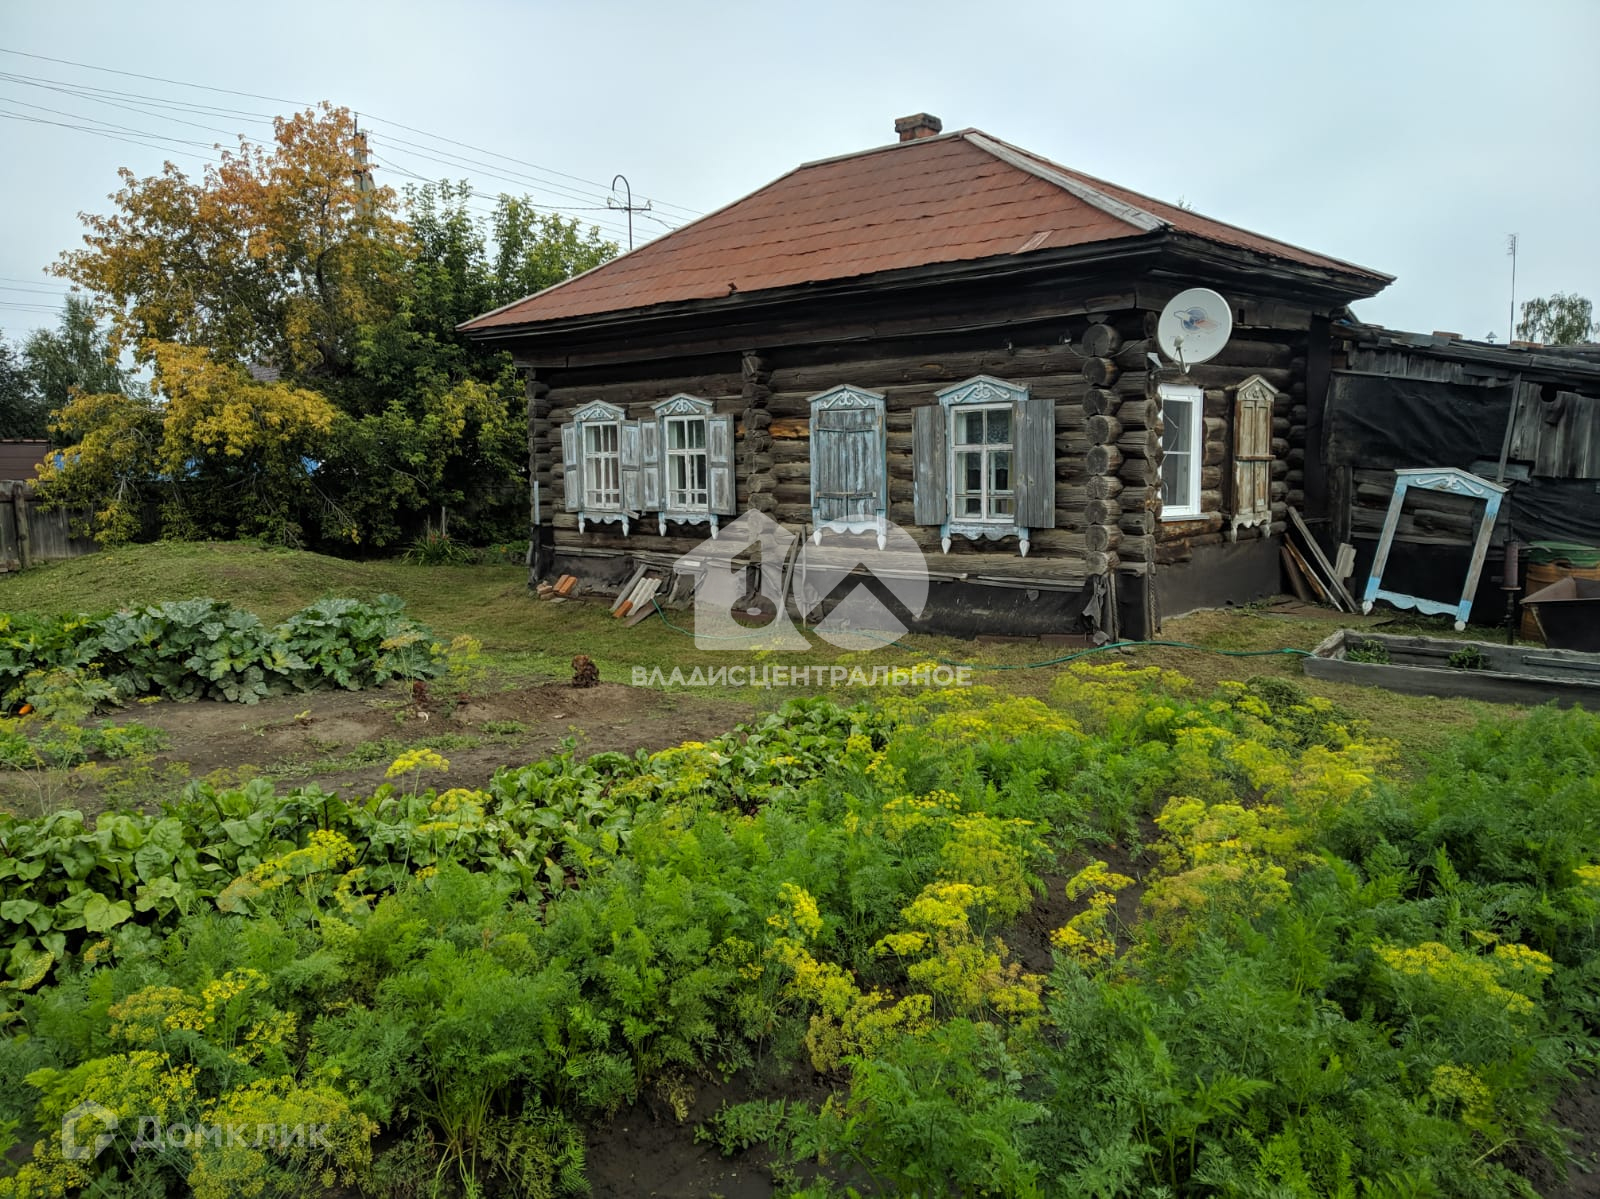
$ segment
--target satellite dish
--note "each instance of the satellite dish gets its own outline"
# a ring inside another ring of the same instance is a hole
[[[1232,317],[1227,301],[1216,292],[1205,288],[1191,288],[1180,293],[1167,304],[1160,315],[1157,327],[1157,340],[1162,351],[1182,368],[1207,361],[1216,356],[1228,342],[1232,329]]]

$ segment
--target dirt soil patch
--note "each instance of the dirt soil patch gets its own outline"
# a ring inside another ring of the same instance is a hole
[[[339,794],[367,794],[384,781],[385,771],[402,749],[415,746],[435,748],[451,763],[447,774],[436,780],[440,786],[479,787],[500,767],[538,761],[572,738],[579,754],[663,748],[687,740],[709,740],[754,715],[755,708],[737,702],[602,683],[582,690],[556,682],[476,696],[465,701],[435,692],[414,694],[409,683],[363,692],[322,692],[274,697],[252,706],[215,702],[134,704],[112,717],[117,722],[135,721],[166,731],[169,746],[149,764],[169,792],[185,777],[200,778],[217,771],[235,772],[229,777],[270,776],[286,787],[314,783]],[[70,788],[70,805],[89,812],[99,807],[101,790],[114,784],[124,769],[112,762],[109,772],[76,777]],[[28,780],[0,777],[0,801],[24,801],[37,793]]]

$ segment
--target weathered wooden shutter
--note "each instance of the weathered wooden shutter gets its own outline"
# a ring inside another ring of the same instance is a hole
[[[1235,401],[1234,504],[1233,524],[1234,528],[1267,522],[1270,518],[1270,482],[1273,457],[1271,438],[1274,391],[1264,381],[1253,379],[1240,387]]]
[[[1055,528],[1055,416],[1053,400],[1026,398],[1014,404],[1014,481],[1016,525],[1028,529]]]
[[[942,405],[934,404],[913,408],[913,458],[914,480],[913,517],[918,525],[941,525],[948,519],[949,487],[947,433],[948,420],[947,411]]]
[[[579,460],[579,427],[572,422],[561,426],[563,474],[562,485],[565,509],[570,512],[580,511],[582,507],[582,478]]]
[[[720,515],[732,515],[736,513],[736,485],[734,463],[734,419],[732,415],[711,415],[706,418],[709,495],[710,512]]]
[[[820,524],[837,521],[862,521],[884,514],[886,506],[886,469],[882,408],[873,407],[830,408],[818,406],[812,409],[810,442],[813,522]]]
[[[622,421],[619,426],[619,459],[621,479],[621,509],[626,512],[639,512],[643,497],[640,475],[641,455],[641,439],[638,421]]]
[[[657,511],[662,507],[663,484],[663,472],[661,448],[660,425],[654,418],[639,421],[640,469],[641,494],[640,501],[640,511]]]

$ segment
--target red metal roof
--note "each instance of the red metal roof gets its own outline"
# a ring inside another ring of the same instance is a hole
[[[484,330],[816,283],[903,269],[1113,241],[1168,229],[1292,262],[1368,278],[1381,287],[1390,277],[1226,225],[1051,163],[973,129],[803,165],[749,196],[582,275],[463,324],[463,330]]]

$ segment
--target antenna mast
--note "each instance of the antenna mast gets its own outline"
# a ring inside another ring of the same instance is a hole
[[[633,250],[633,212],[651,212],[652,202],[648,200],[638,207],[633,204],[631,196],[631,185],[624,175],[618,174],[613,178],[612,188],[614,192],[620,179],[626,191],[626,202],[618,204],[614,195],[607,197],[607,207],[627,212],[629,251]]]
[[[1508,343],[1516,339],[1515,298],[1516,269],[1518,246],[1518,234],[1510,232],[1507,236],[1507,252],[1511,259],[1510,328],[1508,334]]]

